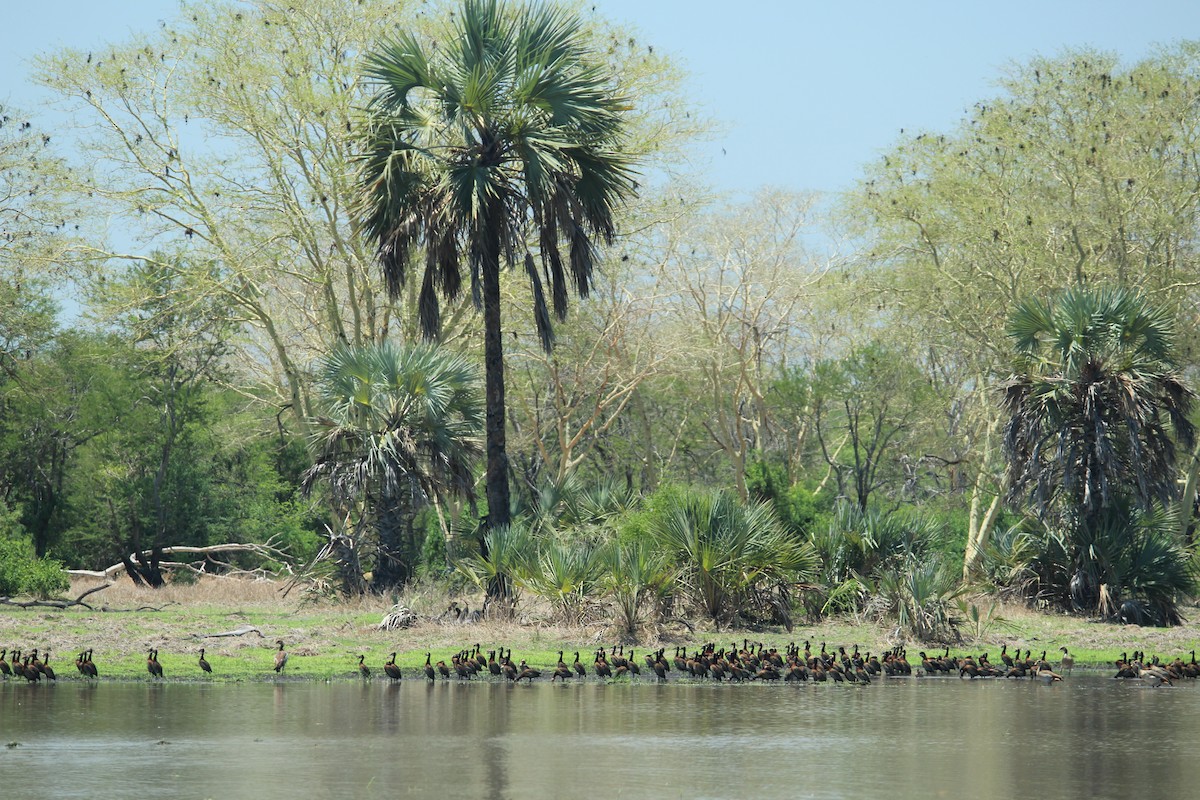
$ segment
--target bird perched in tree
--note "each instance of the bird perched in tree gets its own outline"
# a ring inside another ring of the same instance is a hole
[[[205,657],[205,648],[200,648],[199,654],[198,665],[205,673],[211,673],[212,669],[210,664]]]
[[[282,639],[277,639],[278,648],[274,657],[274,671],[281,674],[288,660],[288,655],[284,649],[284,643]]]

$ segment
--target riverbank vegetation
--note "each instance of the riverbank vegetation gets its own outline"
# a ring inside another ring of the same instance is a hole
[[[66,590],[62,567],[95,570],[123,562],[121,580],[162,599],[189,583],[261,577],[292,609],[250,619],[273,639],[304,640],[282,617],[316,595],[356,634],[393,603],[436,595],[423,625],[456,598],[500,640],[536,649],[546,628],[556,643],[619,640],[648,646],[680,631],[767,631],[792,638],[820,629],[831,642],[892,644],[969,642],[1020,616],[1030,639],[1069,639],[1078,659],[1112,660],[1130,633],[1095,634],[1096,648],[1040,628],[1022,610],[1114,623],[1180,627],[1197,592],[1196,293],[1200,48],[1184,40],[1130,65],[1114,54],[1076,50],[1018,65],[951,130],[903,132],[843,198],[821,198],[775,189],[735,203],[712,197],[690,151],[713,127],[685,95],[670,54],[579,7],[424,3],[264,1],[199,5],[129,41],[43,56],[38,75],[58,99],[54,112],[3,110],[0,140],[0,596],[58,597]],[[163,548],[229,543],[264,547],[169,564]],[[21,613],[51,623],[86,613],[5,610],[4,625],[36,639]],[[312,648],[333,675],[351,636],[325,634]],[[426,649],[467,645],[437,626],[421,630]],[[170,624],[164,653],[192,645]],[[215,625],[219,602],[193,620]]]
[[[379,623],[392,608],[389,599],[370,592],[350,600],[283,597],[280,582],[210,577],[188,585],[170,584],[157,590],[120,581],[84,599],[91,608],[0,610],[0,647],[51,654],[49,664],[66,680],[79,678],[73,665],[77,653],[90,648],[102,679],[148,680],[147,651],[157,647],[165,679],[230,681],[359,679],[358,656],[363,655],[375,678],[382,680],[382,665],[394,651],[405,680],[425,680],[423,668],[426,652],[434,664],[478,645],[483,652],[512,648],[514,662],[525,660],[549,678],[561,649],[569,663],[577,650],[592,680],[595,650],[616,647],[642,661],[643,680],[652,680],[642,657],[664,647],[669,658],[678,646],[692,654],[710,641],[723,648],[758,642],[783,652],[789,643],[836,652],[839,647],[879,656],[907,642],[892,620],[882,623],[872,616],[839,615],[787,631],[780,626],[732,631],[668,621],[640,631],[638,640],[621,636],[604,614],[574,624],[555,621],[548,603],[531,603],[513,620],[459,621],[448,609],[443,589],[417,581],[398,598],[417,617],[409,627],[383,631]],[[1079,669],[1110,676],[1121,653],[1145,652],[1147,658],[1188,660],[1197,638],[1195,623],[1163,628],[1108,625],[1066,614],[1049,614],[1017,603],[997,605],[949,649],[952,656],[989,654],[992,663],[1001,663],[1000,653],[1029,650],[1036,659],[1044,652],[1057,667],[1066,646]],[[289,660],[281,675],[273,671],[276,639],[283,639]],[[916,667],[920,650],[944,652],[944,648],[908,641],[907,658]],[[72,597],[98,584],[94,578],[73,581]],[[459,606],[478,607],[483,595],[458,596]],[[204,675],[197,664],[201,646],[214,672]]]

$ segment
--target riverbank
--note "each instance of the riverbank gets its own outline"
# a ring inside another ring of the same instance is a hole
[[[535,607],[511,622],[483,621],[464,623],[442,618],[449,599],[440,593],[416,590],[399,599],[420,618],[411,628],[383,631],[378,626],[392,603],[376,596],[349,602],[315,599],[294,589],[284,597],[282,583],[207,577],[198,583],[145,590],[122,580],[84,599],[92,608],[77,606],[67,609],[0,607],[0,648],[50,652],[50,665],[64,678],[80,679],[74,666],[76,654],[91,647],[101,678],[147,679],[146,654],[156,647],[166,680],[325,680],[358,679],[357,660],[361,654],[377,679],[384,679],[382,666],[393,651],[406,678],[419,678],[428,651],[434,664],[478,643],[484,651],[511,647],[513,659],[548,671],[563,650],[568,663],[576,650],[590,670],[595,649],[620,644],[640,660],[643,654],[665,647],[668,657],[680,646],[693,650],[707,641],[723,646],[746,639],[782,649],[790,642],[812,641],[813,649],[844,646],[878,654],[898,645],[906,648],[911,662],[921,650],[942,652],[938,645],[901,639],[894,628],[863,620],[835,618],[813,625],[799,625],[790,633],[783,629],[714,631],[701,620],[692,620],[695,632],[678,623],[645,630],[636,640],[622,639],[606,621],[577,625],[559,625]],[[1188,623],[1174,628],[1144,628],[1107,624],[1064,615],[1038,613],[1017,605],[997,609],[986,624],[963,627],[964,641],[950,645],[951,655],[988,653],[996,663],[1003,644],[1012,652],[1030,650],[1035,657],[1045,651],[1056,664],[1065,645],[1075,660],[1075,669],[1107,670],[1120,653],[1140,650],[1165,659],[1188,658],[1200,645],[1200,608],[1184,608]],[[289,658],[281,677],[272,669],[278,640],[282,639]],[[76,597],[96,583],[76,580],[68,596]],[[214,672],[207,676],[197,665],[201,647]],[[465,597],[457,600],[476,608],[481,598]],[[253,630],[234,636],[214,636],[246,628]]]

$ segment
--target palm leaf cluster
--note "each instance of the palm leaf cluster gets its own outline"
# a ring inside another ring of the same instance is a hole
[[[1194,430],[1188,419],[1194,396],[1182,380],[1173,361],[1174,327],[1170,315],[1135,294],[1119,288],[1093,290],[1076,286],[1052,302],[1034,298],[1020,304],[1010,318],[1008,332],[1016,352],[1014,375],[1002,386],[1004,408],[1010,420],[1005,439],[1013,498],[1026,498],[1042,518],[1056,510],[1069,516],[1090,517],[1128,491],[1143,506],[1168,502],[1174,495],[1176,441],[1190,448]]]
[[[365,116],[359,174],[365,200],[362,211],[363,230],[375,243],[390,291],[396,294],[408,279],[416,249],[423,248],[420,317],[425,334],[435,337],[440,325],[439,295],[453,300],[468,282],[478,306],[482,274],[500,263],[523,264],[531,285],[537,329],[547,350],[553,342],[549,308],[561,319],[567,312],[568,288],[587,297],[595,264],[594,240],[612,240],[616,205],[635,186],[629,162],[621,152],[621,116],[629,104],[610,87],[607,72],[586,46],[579,22],[563,9],[532,4],[509,11],[493,0],[467,0],[453,27],[438,42],[424,42],[407,33],[385,43],[366,59],[366,75],[379,86]]]
[[[678,594],[692,602],[716,622],[731,622],[740,610],[757,605],[764,592],[805,581],[815,576],[819,564],[815,550],[786,532],[769,505],[764,503],[741,504],[732,493],[723,491],[682,490],[652,515],[648,533],[675,569]]]
[[[336,502],[343,503],[361,498],[374,487],[394,488],[402,481],[414,481],[428,498],[448,494],[472,495],[474,462],[479,454],[483,412],[479,397],[477,371],[464,358],[426,345],[400,349],[386,344],[357,348],[340,345],[323,360],[319,370],[325,413],[315,420],[314,446],[318,456],[304,477],[306,490],[318,479],[329,483]]]
[[[313,421],[314,464],[303,475],[302,488],[309,493],[318,482],[328,487],[335,507],[345,518],[357,518],[356,529],[377,526],[381,564],[402,560],[406,567],[398,570],[377,568],[377,574],[392,575],[397,583],[407,578],[407,564],[413,554],[403,553],[405,533],[412,539],[412,520],[420,504],[452,494],[473,498],[474,466],[481,449],[482,410],[476,370],[462,357],[427,345],[398,349],[387,343],[369,347],[338,346],[321,362],[319,374],[324,413]]]

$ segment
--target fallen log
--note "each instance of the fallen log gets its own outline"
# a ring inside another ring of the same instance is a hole
[[[160,549],[159,553],[166,556],[185,555],[201,555],[206,557],[217,554],[245,552],[276,560],[285,560],[286,554],[274,547],[269,542],[264,544],[250,543],[231,543],[201,547],[191,546],[168,546]],[[128,571],[127,564],[137,561],[139,557],[143,560],[151,554],[152,550],[144,550],[137,553],[132,553],[125,559],[103,570],[87,570],[73,569],[65,571],[72,577],[88,577],[111,581],[120,573]],[[168,562],[163,562],[160,566],[168,566]]]

